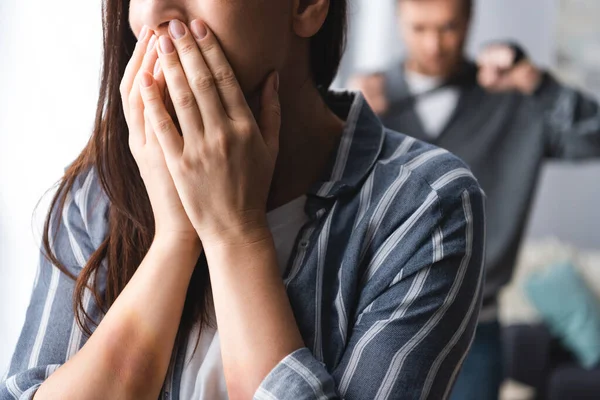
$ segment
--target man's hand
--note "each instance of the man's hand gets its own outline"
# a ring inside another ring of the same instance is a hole
[[[349,80],[348,87],[352,90],[357,90],[362,92],[367,102],[376,114],[381,115],[385,113],[388,109],[389,105],[386,95],[385,86],[385,75],[377,72],[376,74],[364,75],[356,75]]]
[[[488,45],[482,52],[478,58],[477,62],[479,67],[478,80],[480,85],[487,90],[491,92],[503,92],[516,90],[524,94],[530,95],[535,91],[541,82],[542,76],[542,71],[538,68],[526,57],[515,62],[517,58],[517,50],[508,44],[500,44]]]

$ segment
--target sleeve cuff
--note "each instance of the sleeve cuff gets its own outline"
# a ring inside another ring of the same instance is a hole
[[[542,104],[545,108],[552,107],[556,102],[560,96],[563,88],[561,84],[547,71],[543,73],[541,81],[539,85],[533,93],[533,97]]]
[[[333,378],[326,369],[324,364],[320,362],[314,357],[309,349],[305,347],[294,352],[285,357],[267,376],[263,381],[254,396],[254,400],[287,400],[338,399]]]
[[[20,396],[19,400],[33,400],[35,394],[41,385],[41,382],[40,384],[36,384],[36,385],[28,389]]]

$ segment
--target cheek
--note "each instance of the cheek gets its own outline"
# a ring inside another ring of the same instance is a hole
[[[422,46],[420,36],[416,33],[413,31],[407,29],[403,31],[404,45],[410,50],[417,53]]]
[[[457,34],[452,33],[448,33],[444,39],[443,48],[444,46],[444,53],[449,56],[454,56],[461,52],[461,43],[460,39]]]
[[[291,27],[282,17],[267,20],[255,11],[245,18],[231,18],[227,20],[222,20],[209,22],[211,28],[218,38],[225,53],[236,75],[245,94],[249,95],[260,89],[265,77],[274,69],[281,70],[285,62],[291,39]],[[268,15],[272,12],[265,12],[264,15]]]

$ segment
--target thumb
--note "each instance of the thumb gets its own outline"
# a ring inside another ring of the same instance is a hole
[[[281,106],[279,100],[279,75],[277,70],[270,74],[265,83],[262,91],[261,100],[261,107],[259,121],[259,127],[267,147],[276,155],[279,145],[279,135],[281,123]]]
[[[478,79],[481,86],[487,89],[494,89],[498,83],[500,75],[496,68],[489,66],[484,66],[479,69]]]

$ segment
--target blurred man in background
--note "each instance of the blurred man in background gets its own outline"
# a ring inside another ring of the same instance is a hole
[[[470,167],[487,194],[487,250],[486,263],[487,277],[480,321],[474,342],[454,388],[451,400],[496,400],[503,377],[502,354],[497,309],[498,292],[510,279],[538,180],[541,165],[545,158],[578,159],[600,157],[600,107],[596,102],[571,88],[562,85],[548,73],[535,66],[518,45],[507,43],[490,44],[481,54],[476,63],[466,60],[464,50],[473,8],[473,0],[398,0],[398,18],[407,49],[406,60],[387,72],[354,77],[349,86],[363,91],[367,100],[388,127],[445,148],[461,157]]]

